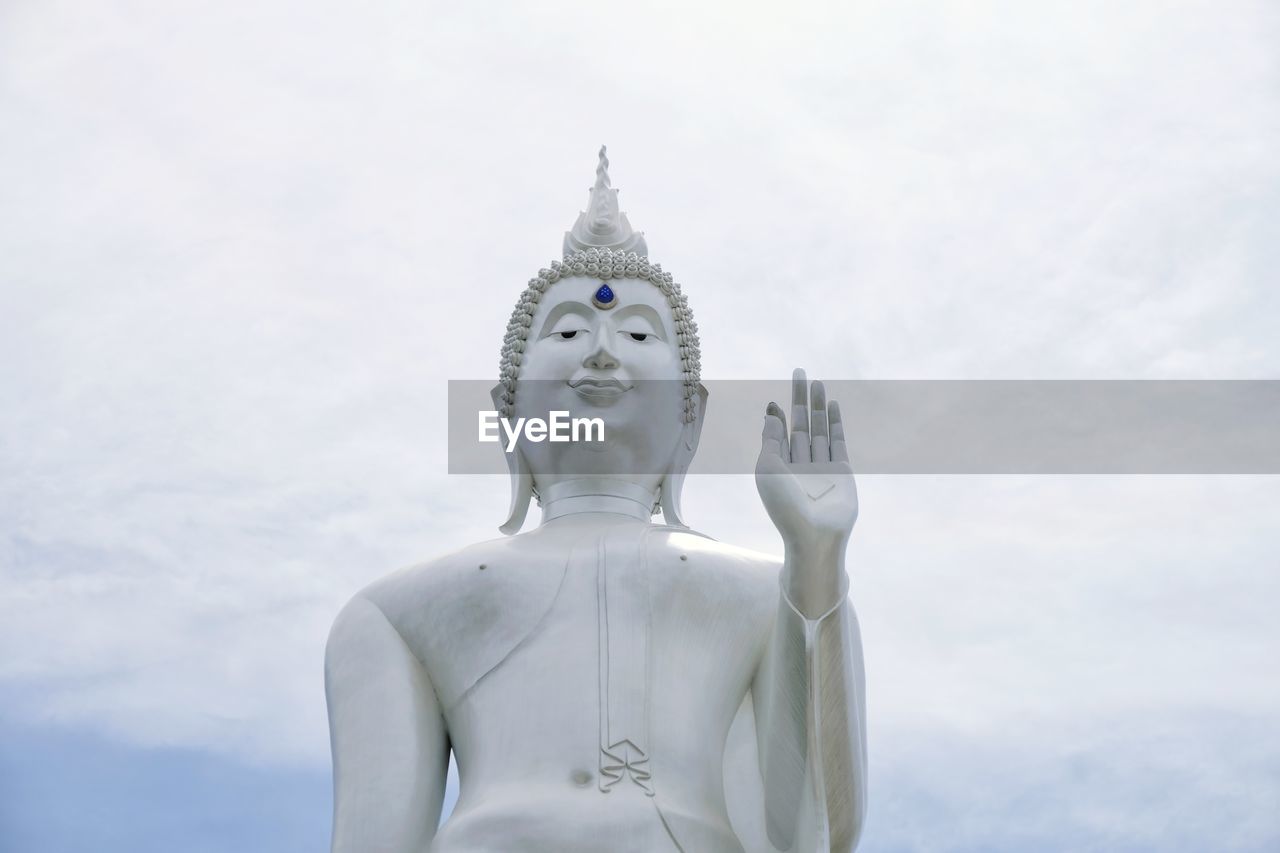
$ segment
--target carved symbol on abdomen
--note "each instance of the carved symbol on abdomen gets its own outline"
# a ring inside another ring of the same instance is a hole
[[[606,748],[601,748],[601,780],[600,789],[606,793],[625,778],[629,778],[649,796],[653,796],[654,792],[650,784],[651,774],[648,768],[649,759],[643,750],[626,738]]]

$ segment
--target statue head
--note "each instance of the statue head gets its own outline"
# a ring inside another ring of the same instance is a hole
[[[502,349],[499,384],[494,390],[494,400],[503,418],[546,418],[551,411],[568,411],[572,417],[600,418],[605,424],[603,440],[560,443],[520,441],[507,456],[512,476],[512,504],[502,532],[513,533],[522,525],[529,501],[566,483],[611,480],[652,504],[651,513],[661,507],[667,523],[680,524],[679,500],[684,474],[695,452],[705,410],[706,391],[699,381],[700,361],[697,328],[679,285],[660,265],[649,263],[643,236],[633,231],[617,204],[617,190],[610,188],[604,147],[588,207],[565,237],[565,257],[543,269],[529,283],[512,314]]]

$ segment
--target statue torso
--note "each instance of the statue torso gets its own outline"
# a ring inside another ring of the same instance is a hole
[[[728,821],[723,792],[724,741],[750,685],[778,605],[777,561],[696,535],[615,515],[562,518],[523,536],[485,543],[386,579],[364,593],[382,609],[424,665],[437,693],[463,782],[458,803],[433,844],[432,851],[530,850],[741,851]]]

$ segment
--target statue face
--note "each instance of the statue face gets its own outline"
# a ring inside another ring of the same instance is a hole
[[[682,370],[671,309],[662,291],[647,281],[626,279],[608,281],[616,296],[611,308],[599,308],[592,300],[603,281],[591,277],[566,277],[548,288],[537,306],[523,358],[515,396],[515,416],[547,418],[550,411],[568,411],[571,417],[602,418],[605,441],[560,443],[521,441],[521,448],[539,484],[585,476],[623,476],[655,489],[671,460],[681,435],[683,392]]]

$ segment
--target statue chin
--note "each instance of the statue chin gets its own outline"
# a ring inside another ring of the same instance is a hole
[[[677,417],[677,402],[669,399],[649,400],[634,389],[623,396],[634,396],[633,400],[612,402],[606,405],[580,404],[568,410],[571,418],[597,418],[603,422],[602,438],[593,435],[591,440],[576,440],[564,442],[534,441],[523,435],[518,441],[518,447],[534,480],[539,495],[544,495],[551,484],[584,478],[605,478],[634,483],[653,493],[673,469],[685,427]],[[517,416],[524,413],[550,411],[548,404],[531,399],[529,406],[517,405]],[[671,412],[668,418],[654,417],[658,412]]]
[[[661,431],[609,432],[606,428],[606,438],[602,441],[580,442],[557,444],[521,441],[518,446],[527,461],[530,473],[540,488],[550,483],[585,477],[610,478],[649,485],[654,490],[672,468],[680,437],[680,429],[675,429],[665,434]]]

